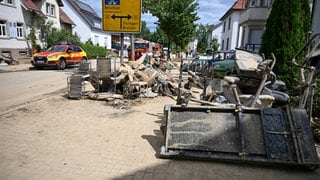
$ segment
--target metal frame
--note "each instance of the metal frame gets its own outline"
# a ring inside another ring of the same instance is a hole
[[[197,107],[185,107],[170,105],[165,106],[166,121],[165,140],[160,153],[161,157],[166,158],[173,157],[231,161],[250,162],[265,164],[276,164],[311,167],[319,167],[319,161],[308,121],[308,117],[306,111],[302,109],[291,109],[290,107],[280,108],[265,108],[261,109],[253,108],[222,108],[205,106]]]

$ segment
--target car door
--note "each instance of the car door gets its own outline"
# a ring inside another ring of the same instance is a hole
[[[72,58],[75,63],[78,63],[82,61],[82,52],[81,48],[80,48],[77,46],[73,46],[73,49]]]
[[[72,63],[72,58],[71,53],[72,55],[73,50],[71,46],[67,46],[65,54],[63,56],[65,57],[67,65],[68,64],[72,64],[73,62]]]

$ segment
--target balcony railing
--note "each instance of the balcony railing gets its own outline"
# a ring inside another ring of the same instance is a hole
[[[261,46],[261,44],[246,44],[245,47],[246,50],[249,50],[255,52],[259,52],[259,50]]]

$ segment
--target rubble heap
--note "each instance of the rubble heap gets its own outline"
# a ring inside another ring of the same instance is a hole
[[[111,72],[111,67],[106,68],[109,73],[103,73],[106,75],[102,76],[99,73],[99,66],[97,63],[97,70],[92,72],[91,73],[91,83],[95,89],[95,91],[89,93],[89,98],[99,100],[108,100],[108,101],[116,99],[135,99],[139,97],[148,97],[150,98],[158,96],[168,96],[173,98],[178,95],[179,80],[179,74],[180,62],[176,61],[167,61],[164,59],[158,59],[145,55],[135,61],[130,61],[121,63],[117,71]],[[184,75],[183,79],[187,80],[190,75]],[[107,63],[111,66],[111,63]]]

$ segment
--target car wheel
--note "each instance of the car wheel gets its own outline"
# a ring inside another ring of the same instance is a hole
[[[64,70],[66,67],[66,61],[64,59],[60,59],[59,63],[58,64],[58,70]]]

